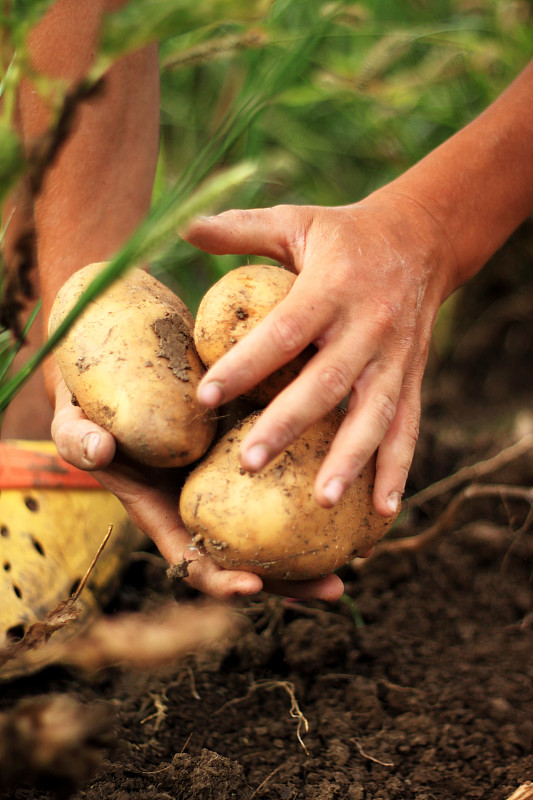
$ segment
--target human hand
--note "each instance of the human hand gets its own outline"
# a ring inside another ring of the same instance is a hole
[[[317,581],[269,582],[250,572],[225,570],[220,568],[205,554],[190,549],[191,537],[181,521],[178,512],[179,494],[186,471],[182,469],[154,469],[137,464],[117,453],[115,440],[111,434],[87,419],[80,408],[72,404],[71,395],[63,381],[58,379],[55,390],[55,413],[52,425],[52,435],[59,453],[65,460],[81,469],[92,471],[100,483],[120,500],[133,523],[154,541],[163,557],[172,565],[189,559],[187,581],[193,587],[218,599],[228,599],[234,596],[252,595],[264,589],[273,593],[303,599],[336,600],[343,591],[342,581],[334,574]]]
[[[417,438],[420,415],[420,390],[432,329],[440,304],[453,289],[454,254],[444,232],[418,202],[390,190],[381,190],[360,203],[338,208],[286,206],[248,211],[232,211],[194,221],[182,236],[193,245],[214,254],[237,253],[270,257],[299,274],[288,296],[252,331],[210,369],[199,387],[199,398],[206,406],[215,407],[240,395],[314,343],[318,349],[299,376],[269,404],[244,442],[241,451],[241,465],[250,472],[259,470],[311,425],[349,395],[346,416],[315,480],[315,495],[321,506],[334,506],[377,448],[377,471],[373,499],[376,511],[387,517],[395,513],[404,489]]]

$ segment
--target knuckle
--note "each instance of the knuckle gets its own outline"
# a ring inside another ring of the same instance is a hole
[[[342,364],[325,366],[321,371],[319,377],[319,384],[322,395],[329,399],[335,404],[344,398],[351,386],[351,375],[348,367]]]
[[[51,435],[57,450],[61,457],[68,461],[71,447],[71,437],[69,434],[68,428],[63,418],[66,414],[61,410],[56,413],[51,425]]]
[[[396,328],[398,323],[398,310],[394,304],[381,300],[374,309],[373,318],[375,326],[380,331],[385,332],[397,329]]]
[[[297,439],[301,432],[296,419],[288,416],[285,416],[276,420],[276,425],[272,433],[272,440],[276,448],[280,451],[288,446]]]
[[[411,411],[407,413],[403,427],[403,436],[406,446],[409,451],[409,464],[419,436],[420,418],[420,414],[416,411]]]
[[[397,470],[397,477],[396,482],[398,494],[401,496],[403,494],[408,477],[411,460],[407,463],[398,465]]]
[[[303,331],[299,323],[293,317],[285,316],[281,316],[273,320],[271,330],[275,346],[285,359],[289,359],[295,357],[303,350],[307,343],[304,337]]]
[[[391,395],[386,392],[380,392],[375,397],[373,401],[374,414],[385,431],[389,428],[396,414],[397,405],[395,400]]]

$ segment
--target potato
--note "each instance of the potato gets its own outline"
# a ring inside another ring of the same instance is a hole
[[[374,459],[367,465],[336,506],[329,509],[319,506],[313,495],[313,484],[320,465],[341,423],[344,412],[337,408],[308,430],[294,443],[264,469],[256,474],[245,472],[240,466],[238,455],[240,445],[257,418],[257,412],[223,437],[193,470],[187,479],[181,494],[180,513],[196,544],[201,544],[216,563],[225,568],[247,570],[261,575],[285,579],[310,579],[326,575],[356,556],[364,554],[386,534],[394,519],[377,515],[372,506],[372,493],[375,471]]]
[[[171,290],[140,269],[132,269],[89,305],[55,349],[55,355],[66,384],[87,417],[114,435],[121,450],[138,461],[155,467],[176,467],[192,463],[204,455],[217,430],[214,412],[205,410],[196,400],[197,386],[205,371],[194,346],[192,317],[188,309]],[[55,329],[85,289],[106,264],[91,264],[72,275],[59,292],[52,309],[49,326],[50,332]]]
[[[194,337],[197,350],[204,364],[209,368],[236,343],[258,324],[288,293],[296,278],[294,274],[278,266],[256,265],[241,266],[229,272],[210,288],[201,301],[196,317]],[[261,406],[266,405],[296,377],[315,351],[314,347],[310,346],[293,360],[244,394]]]

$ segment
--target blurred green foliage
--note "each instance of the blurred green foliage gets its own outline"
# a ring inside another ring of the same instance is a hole
[[[256,207],[282,203],[337,205],[356,201],[398,175],[459,129],[488,105],[521,70],[533,54],[533,4],[503,0],[376,0],[320,4],[319,13],[330,15],[329,23],[284,90],[274,96],[224,156],[226,163],[245,158],[259,161],[263,179],[244,186],[232,202],[235,207]],[[240,96],[245,84],[251,94],[262,82],[262,72],[283,61],[287,52],[299,46],[308,29],[302,28],[301,3],[289,1],[257,4],[262,13],[244,21],[236,11],[232,18],[167,39],[161,43],[161,156],[157,188],[176,178],[215,133]],[[243,257],[209,257],[178,241],[162,260],[153,263],[156,273],[170,268],[185,299],[193,309],[207,286],[221,273],[241,262]]]
[[[484,109],[530,59],[533,51],[533,5],[527,0],[366,0],[357,3],[327,0],[131,0],[125,8],[109,16],[102,34],[101,48],[87,83],[98,80],[115,58],[155,38],[160,42],[161,88],[161,146],[152,214],[133,241],[118,257],[111,277],[141,253],[151,255],[153,272],[175,288],[193,311],[208,286],[222,273],[241,262],[243,257],[213,257],[199,252],[180,240],[175,229],[199,186],[221,168],[252,162],[259,168],[245,180],[218,179],[217,192],[207,191],[210,209],[266,206],[278,203],[341,204],[356,201],[405,170]],[[17,87],[23,76],[32,79],[37,90],[51,99],[58,119],[66,92],[33,76],[27,50],[28,33],[53,0],[12,0],[0,14],[3,34],[0,83],[0,201],[28,166],[13,126]]]

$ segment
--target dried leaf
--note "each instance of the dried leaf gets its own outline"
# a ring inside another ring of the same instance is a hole
[[[81,593],[112,533],[113,525],[110,525],[107,532],[81,582],[72,596],[66,600],[61,601],[54,609],[47,614],[43,621],[38,621],[29,627],[23,639],[15,642],[5,648],[0,648],[0,667],[30,650],[35,650],[45,646],[53,634],[79,618],[84,611],[84,607],[80,600]]]
[[[57,607],[47,614],[44,620],[35,623],[29,627],[23,639],[13,643],[7,647],[0,649],[0,667],[30,650],[44,647],[52,635],[69,623],[78,619],[83,610],[83,606],[77,595],[59,603]]]

